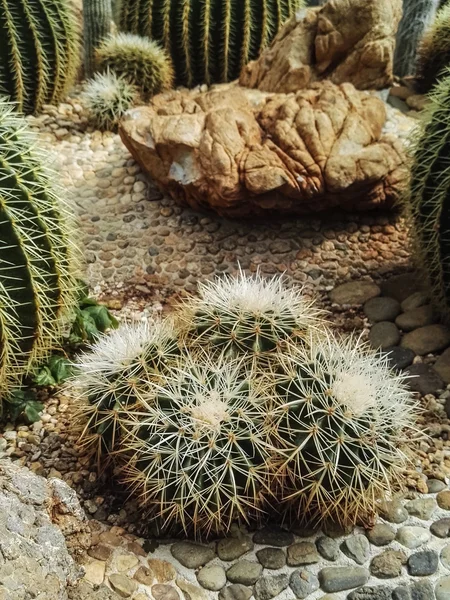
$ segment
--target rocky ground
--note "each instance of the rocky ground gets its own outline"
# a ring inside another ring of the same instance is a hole
[[[258,600],[305,598],[312,600],[447,600],[450,596],[450,502],[447,482],[450,475],[449,406],[450,388],[450,331],[438,324],[427,295],[413,274],[388,281],[392,274],[411,270],[407,225],[399,214],[336,214],[268,221],[232,222],[212,214],[198,214],[175,205],[147,182],[115,134],[93,131],[77,97],[58,107],[48,107],[42,116],[28,119],[43,143],[54,152],[54,166],[82,221],[80,243],[87,260],[87,278],[93,289],[122,320],[145,319],[168,308],[184,291],[194,291],[198,281],[220,272],[234,272],[238,266],[269,274],[285,272],[326,308],[339,330],[358,330],[375,346],[392,352],[393,366],[416,376],[411,385],[421,395],[424,412],[421,423],[431,436],[419,445],[408,477],[408,494],[386,505],[374,530],[340,531],[330,526],[322,531],[272,529],[253,532],[237,527],[226,539],[203,545],[149,537],[149,531],[126,492],[112,485],[110,474],[102,474],[76,444],[76,435],[71,433],[72,409],[70,389],[46,398],[43,419],[31,426],[8,424],[0,442],[0,456],[29,467],[37,475],[63,480],[75,491],[89,517],[90,547],[78,560],[85,566],[84,587],[70,596],[75,600],[90,598],[94,585],[99,600],[118,598],[165,600],[248,600],[252,594]],[[418,99],[410,117],[389,106],[386,129],[405,139],[414,126]],[[411,108],[400,94],[392,103],[405,112]]]

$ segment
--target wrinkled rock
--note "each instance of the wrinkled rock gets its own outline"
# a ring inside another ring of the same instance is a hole
[[[268,49],[255,61],[251,62],[243,69],[240,80],[241,85],[273,92],[294,92],[324,77],[336,83],[349,81],[361,89],[384,89],[393,83],[393,60],[396,33],[402,14],[402,4],[400,0],[378,0],[374,3],[363,0],[330,0],[319,10],[309,10],[287,22]]]
[[[120,132],[123,142],[139,164],[159,186],[179,203],[197,209],[210,208],[222,215],[238,217],[270,211],[302,213],[329,209],[337,206],[351,210],[393,206],[407,177],[403,149],[399,140],[381,132],[387,113],[383,102],[375,97],[358,91],[350,84],[335,85],[327,80],[289,96],[282,94],[274,95],[226,84],[205,92],[179,90],[154,97],[149,106],[130,110],[121,123]]]

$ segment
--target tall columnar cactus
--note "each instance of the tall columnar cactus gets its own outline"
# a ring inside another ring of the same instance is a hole
[[[444,77],[431,94],[429,104],[424,115],[423,125],[416,138],[413,148],[414,156],[409,194],[406,205],[412,216],[413,232],[418,257],[422,263],[424,274],[433,289],[432,298],[442,314],[448,318],[450,314],[450,173],[448,167],[448,159],[450,151],[450,129],[449,125],[450,107],[450,68],[444,71]]]
[[[56,176],[47,169],[40,154],[33,148],[35,143],[24,119],[14,114],[12,106],[0,100],[0,395],[6,391],[9,385],[19,380],[38,360],[43,359],[56,343],[76,298],[76,250],[71,239],[73,226],[68,210],[58,196],[53,185]]]
[[[242,0],[238,2],[230,0],[177,0],[170,2],[163,0],[121,0],[119,22],[120,28],[124,31],[146,36],[159,42],[171,53],[178,82],[191,87],[196,84],[203,83],[226,82],[237,78],[242,67],[249,61],[257,57],[263,48],[269,44],[285,20],[292,16],[304,0]]]
[[[439,5],[439,0],[403,0],[403,14],[397,34],[395,55],[394,62],[394,70],[395,74],[402,77],[414,74],[416,66],[416,59],[419,43],[427,27],[432,23]]]
[[[437,15],[434,21],[426,31],[423,37],[418,50],[416,76],[418,89],[423,93],[428,93],[441,77],[445,68],[450,66],[450,5],[446,5],[438,11]]]
[[[68,0],[2,0],[0,8],[0,93],[7,96],[16,103],[18,110],[28,113],[39,111],[44,103],[54,103],[60,100],[73,82],[79,61],[77,24],[73,12]]]
[[[219,278],[213,281],[199,284],[199,296],[186,301],[179,315],[180,325],[190,343],[196,345],[206,345],[215,350],[233,356],[263,357],[280,348],[289,340],[300,340],[311,330],[320,326],[320,311],[313,307],[313,303],[307,301],[299,288],[287,289],[280,277],[265,278],[259,273],[253,276],[248,276],[241,271],[238,276]]]
[[[322,520],[328,517],[343,524],[354,523],[374,514],[377,500],[390,490],[390,483],[396,480],[408,461],[401,447],[407,443],[405,429],[412,428],[417,414],[417,407],[405,385],[406,376],[392,374],[387,358],[380,358],[356,339],[339,340],[330,335],[302,350],[292,349],[284,363],[284,373],[278,381],[273,416],[282,455],[278,474],[282,478],[284,499],[295,503],[298,517]]]
[[[95,51],[102,41],[110,35],[112,22],[113,18],[111,0],[83,0],[83,32],[84,54],[84,65],[85,77],[91,77],[95,70]]]

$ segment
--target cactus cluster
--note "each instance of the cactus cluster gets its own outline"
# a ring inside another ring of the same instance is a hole
[[[178,83],[189,87],[203,83],[226,82],[238,78],[242,67],[249,61],[257,57],[274,37],[286,19],[291,17],[302,4],[303,0],[244,0],[237,2],[218,0],[188,0],[168,2],[164,0],[121,0],[119,12],[119,26],[122,31],[141,35],[157,41],[171,54]]]
[[[116,471],[137,498],[147,514],[200,535],[228,530],[234,520],[250,521],[276,509],[299,515],[321,518],[332,517],[344,523],[359,521],[374,511],[376,499],[397,476],[406,459],[400,446],[407,441],[403,432],[414,424],[416,407],[400,376],[390,372],[386,360],[378,358],[356,339],[340,341],[332,336],[319,313],[297,288],[287,289],[279,277],[246,276],[242,271],[235,277],[226,277],[201,286],[199,296],[179,306],[170,320],[149,328],[119,330],[97,344],[80,362],[80,414],[85,423],[81,443],[91,443],[100,454],[114,457]]]
[[[28,129],[25,119],[15,113],[11,104],[0,99],[0,395],[5,394],[11,386],[19,382],[37,362],[44,359],[56,344],[73,306],[76,302],[77,288],[77,251],[72,239],[73,226],[69,210],[61,200],[54,182],[57,178],[46,164],[47,159],[36,147],[36,140]]]
[[[450,5],[447,4],[439,10],[434,21],[426,31],[422,39],[418,49],[417,55],[416,78],[418,90],[422,93],[428,93],[443,75],[445,68],[450,66]]]
[[[117,75],[113,72],[107,71],[104,73],[98,73],[90,80],[86,84],[84,92],[84,99],[92,120],[99,129],[111,130],[115,130],[121,118],[129,108],[133,106],[138,97],[137,89],[126,81],[123,77]]]
[[[433,290],[432,298],[441,314],[448,319],[450,315],[450,175],[448,168],[448,158],[450,150],[450,128],[449,124],[450,106],[450,68],[443,72],[443,78],[430,95],[430,101],[425,111],[422,126],[417,132],[412,148],[413,156],[410,184],[405,203],[406,208],[411,215],[416,251],[423,268],[424,274]]]
[[[109,70],[122,77],[141,91],[144,98],[148,99],[149,97],[171,88],[173,84],[174,73],[170,57],[157,43],[147,38],[132,34],[122,33],[105,39],[99,46],[96,53],[97,67],[102,71]]]
[[[16,103],[19,111],[30,113],[39,111],[44,103],[54,103],[60,100],[74,80],[79,62],[78,37],[76,22],[69,0],[3,0],[0,12],[0,93]]]

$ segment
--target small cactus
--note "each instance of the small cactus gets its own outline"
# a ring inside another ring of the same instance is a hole
[[[213,281],[199,284],[199,296],[186,301],[179,315],[180,325],[191,343],[205,345],[234,357],[238,357],[243,355],[261,357],[281,348],[289,340],[298,340],[305,336],[311,329],[320,327],[320,311],[313,307],[313,303],[306,300],[300,288],[287,289],[280,277],[276,276],[271,279],[266,279],[259,273],[253,276],[248,276],[240,270],[239,276],[219,278]]]
[[[396,375],[389,369],[388,357],[380,357],[355,338],[341,339],[329,335],[301,349],[292,349],[283,365],[284,373],[278,381],[272,418],[283,458],[278,473],[284,484],[283,497],[297,506],[297,515],[320,520],[330,518],[344,524],[359,522],[375,512],[376,501],[389,490],[407,463],[402,447],[408,442],[404,430],[413,429],[417,413],[417,406],[405,384],[405,375]]]
[[[106,39],[99,47],[96,54],[99,70],[109,69],[141,90],[142,94],[147,98],[166,90],[172,87],[174,74],[170,57],[157,43],[147,38],[132,34],[122,34]]]
[[[254,375],[246,370],[241,362],[235,362],[224,359],[211,360],[205,355],[195,358],[183,355],[175,367],[171,368],[148,396],[145,410],[133,413],[127,426],[131,433],[124,440],[121,447],[123,454],[123,479],[135,492],[143,508],[152,514],[156,513],[166,525],[172,522],[180,524],[184,529],[205,534],[227,531],[235,519],[248,521],[250,516],[256,518],[263,512],[264,497],[268,495],[267,480],[271,446],[268,441],[269,431],[265,425],[266,419],[264,396],[258,391]]]
[[[114,73],[108,71],[104,73],[97,73],[94,77],[86,83],[84,94],[84,98],[92,119],[99,129],[115,130],[120,120],[127,110],[132,107],[138,98],[138,94],[136,88],[127,82],[124,78],[119,76]]]
[[[75,16],[68,0],[3,0],[0,12],[0,93],[16,103],[18,111],[29,113],[38,112],[45,103],[56,103],[62,98],[75,79],[79,62],[79,33],[77,29]]]
[[[111,26],[113,21],[111,0],[83,0],[83,33],[84,55],[84,74],[86,78],[92,77],[95,70],[95,51],[103,40],[111,34]]]
[[[450,5],[446,5],[438,11],[437,15],[434,21],[426,31],[419,46],[417,57],[417,62],[416,77],[418,90],[422,93],[428,93],[442,76],[445,68],[450,66]]]
[[[15,384],[39,362],[45,359],[57,343],[76,303],[78,287],[77,282],[78,253],[73,238],[73,226],[71,212],[63,201],[56,184],[57,176],[47,165],[49,159],[43,151],[36,148],[37,140],[28,129],[25,119],[14,113],[12,105],[0,99],[0,396]]]

